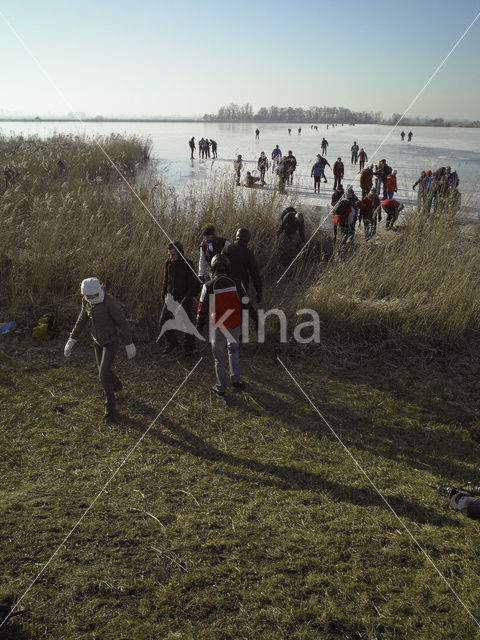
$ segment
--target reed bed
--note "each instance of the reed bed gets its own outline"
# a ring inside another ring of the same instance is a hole
[[[455,214],[445,209],[432,214],[411,210],[397,232],[380,232],[372,242],[366,243],[358,230],[355,247],[333,253],[330,228],[319,230],[305,252],[285,278],[277,285],[282,269],[278,267],[275,235],[286,200],[275,191],[239,189],[231,177],[197,184],[183,195],[164,184],[150,154],[150,141],[114,135],[94,141],[82,136],[54,136],[48,139],[0,137],[0,163],[15,167],[18,174],[14,184],[0,190],[0,315],[31,323],[43,310],[52,309],[69,326],[78,309],[80,280],[95,275],[121,300],[139,331],[149,339],[155,332],[162,300],[163,266],[169,239],[182,241],[186,255],[196,263],[203,225],[214,223],[218,233],[232,240],[238,226],[248,226],[252,232],[252,243],[266,281],[265,307],[282,307],[292,315],[296,309],[315,308],[323,322],[323,335],[351,343],[360,339],[367,342],[413,336],[436,341],[462,341],[476,336],[480,326],[479,225],[466,235]],[[69,170],[64,178],[54,178],[56,162],[61,158]],[[104,148],[128,184],[120,177],[100,148]],[[307,222],[307,235],[314,233],[316,221]],[[288,203],[295,205],[294,195]]]

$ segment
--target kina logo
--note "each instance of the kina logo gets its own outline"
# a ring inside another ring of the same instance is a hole
[[[173,317],[168,319],[162,326],[157,341],[157,343],[167,331],[179,331],[184,333],[193,335],[201,341],[205,341],[205,339],[199,332],[188,316],[180,302],[175,301],[171,295],[167,294],[165,301],[165,305],[167,309]]]

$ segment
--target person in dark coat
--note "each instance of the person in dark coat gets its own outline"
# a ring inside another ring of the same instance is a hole
[[[195,144],[195,139],[196,138],[192,137],[189,142],[189,145],[191,153],[191,159],[194,159],[194,154],[193,156],[196,147]]]
[[[211,148],[212,152],[212,156],[213,158],[217,158],[217,142],[211,139],[210,140]]]
[[[289,150],[287,155],[285,159],[285,163],[286,169],[288,173],[287,184],[293,184],[293,175],[296,169],[297,163],[296,157],[293,154],[291,150]]]
[[[166,301],[168,295],[183,307],[190,322],[194,324],[194,298],[199,294],[200,282],[196,275],[193,262],[184,256],[183,245],[178,241],[169,244],[168,249],[169,256],[165,263],[164,278],[162,297]],[[165,335],[167,343],[163,353],[168,354],[178,346],[178,339],[174,330],[165,330]],[[195,348],[195,338],[193,333],[185,333],[185,355],[191,355]],[[166,322],[174,317],[167,303],[165,302],[160,319],[160,331]]]
[[[230,244],[224,252],[230,260],[230,275],[242,282],[247,292],[249,289],[250,277],[256,292],[256,301],[258,305],[262,299],[262,280],[254,253],[247,246],[251,236],[250,229],[243,227],[237,230],[234,244]]]
[[[305,242],[305,227],[303,214],[290,206],[285,209],[282,213],[282,221],[277,233],[277,237],[279,240],[279,261],[281,266],[289,266],[293,261]]]

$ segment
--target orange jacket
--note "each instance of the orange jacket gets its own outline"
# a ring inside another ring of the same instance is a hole
[[[392,174],[388,175],[387,180],[387,192],[396,192],[397,190],[397,184],[396,175]]]

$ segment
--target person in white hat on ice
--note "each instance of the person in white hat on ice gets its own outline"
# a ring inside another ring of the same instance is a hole
[[[67,359],[86,326],[90,322],[90,329],[94,344],[96,361],[99,369],[99,380],[104,390],[105,402],[105,418],[107,422],[113,420],[116,413],[116,404],[115,393],[121,390],[123,385],[113,370],[113,362],[119,347],[119,333],[126,346],[127,357],[131,360],[136,354],[136,348],[132,341],[131,332],[123,312],[117,300],[112,296],[104,291],[98,279],[94,277],[81,281],[82,302],[81,311],[64,349],[64,354]]]

